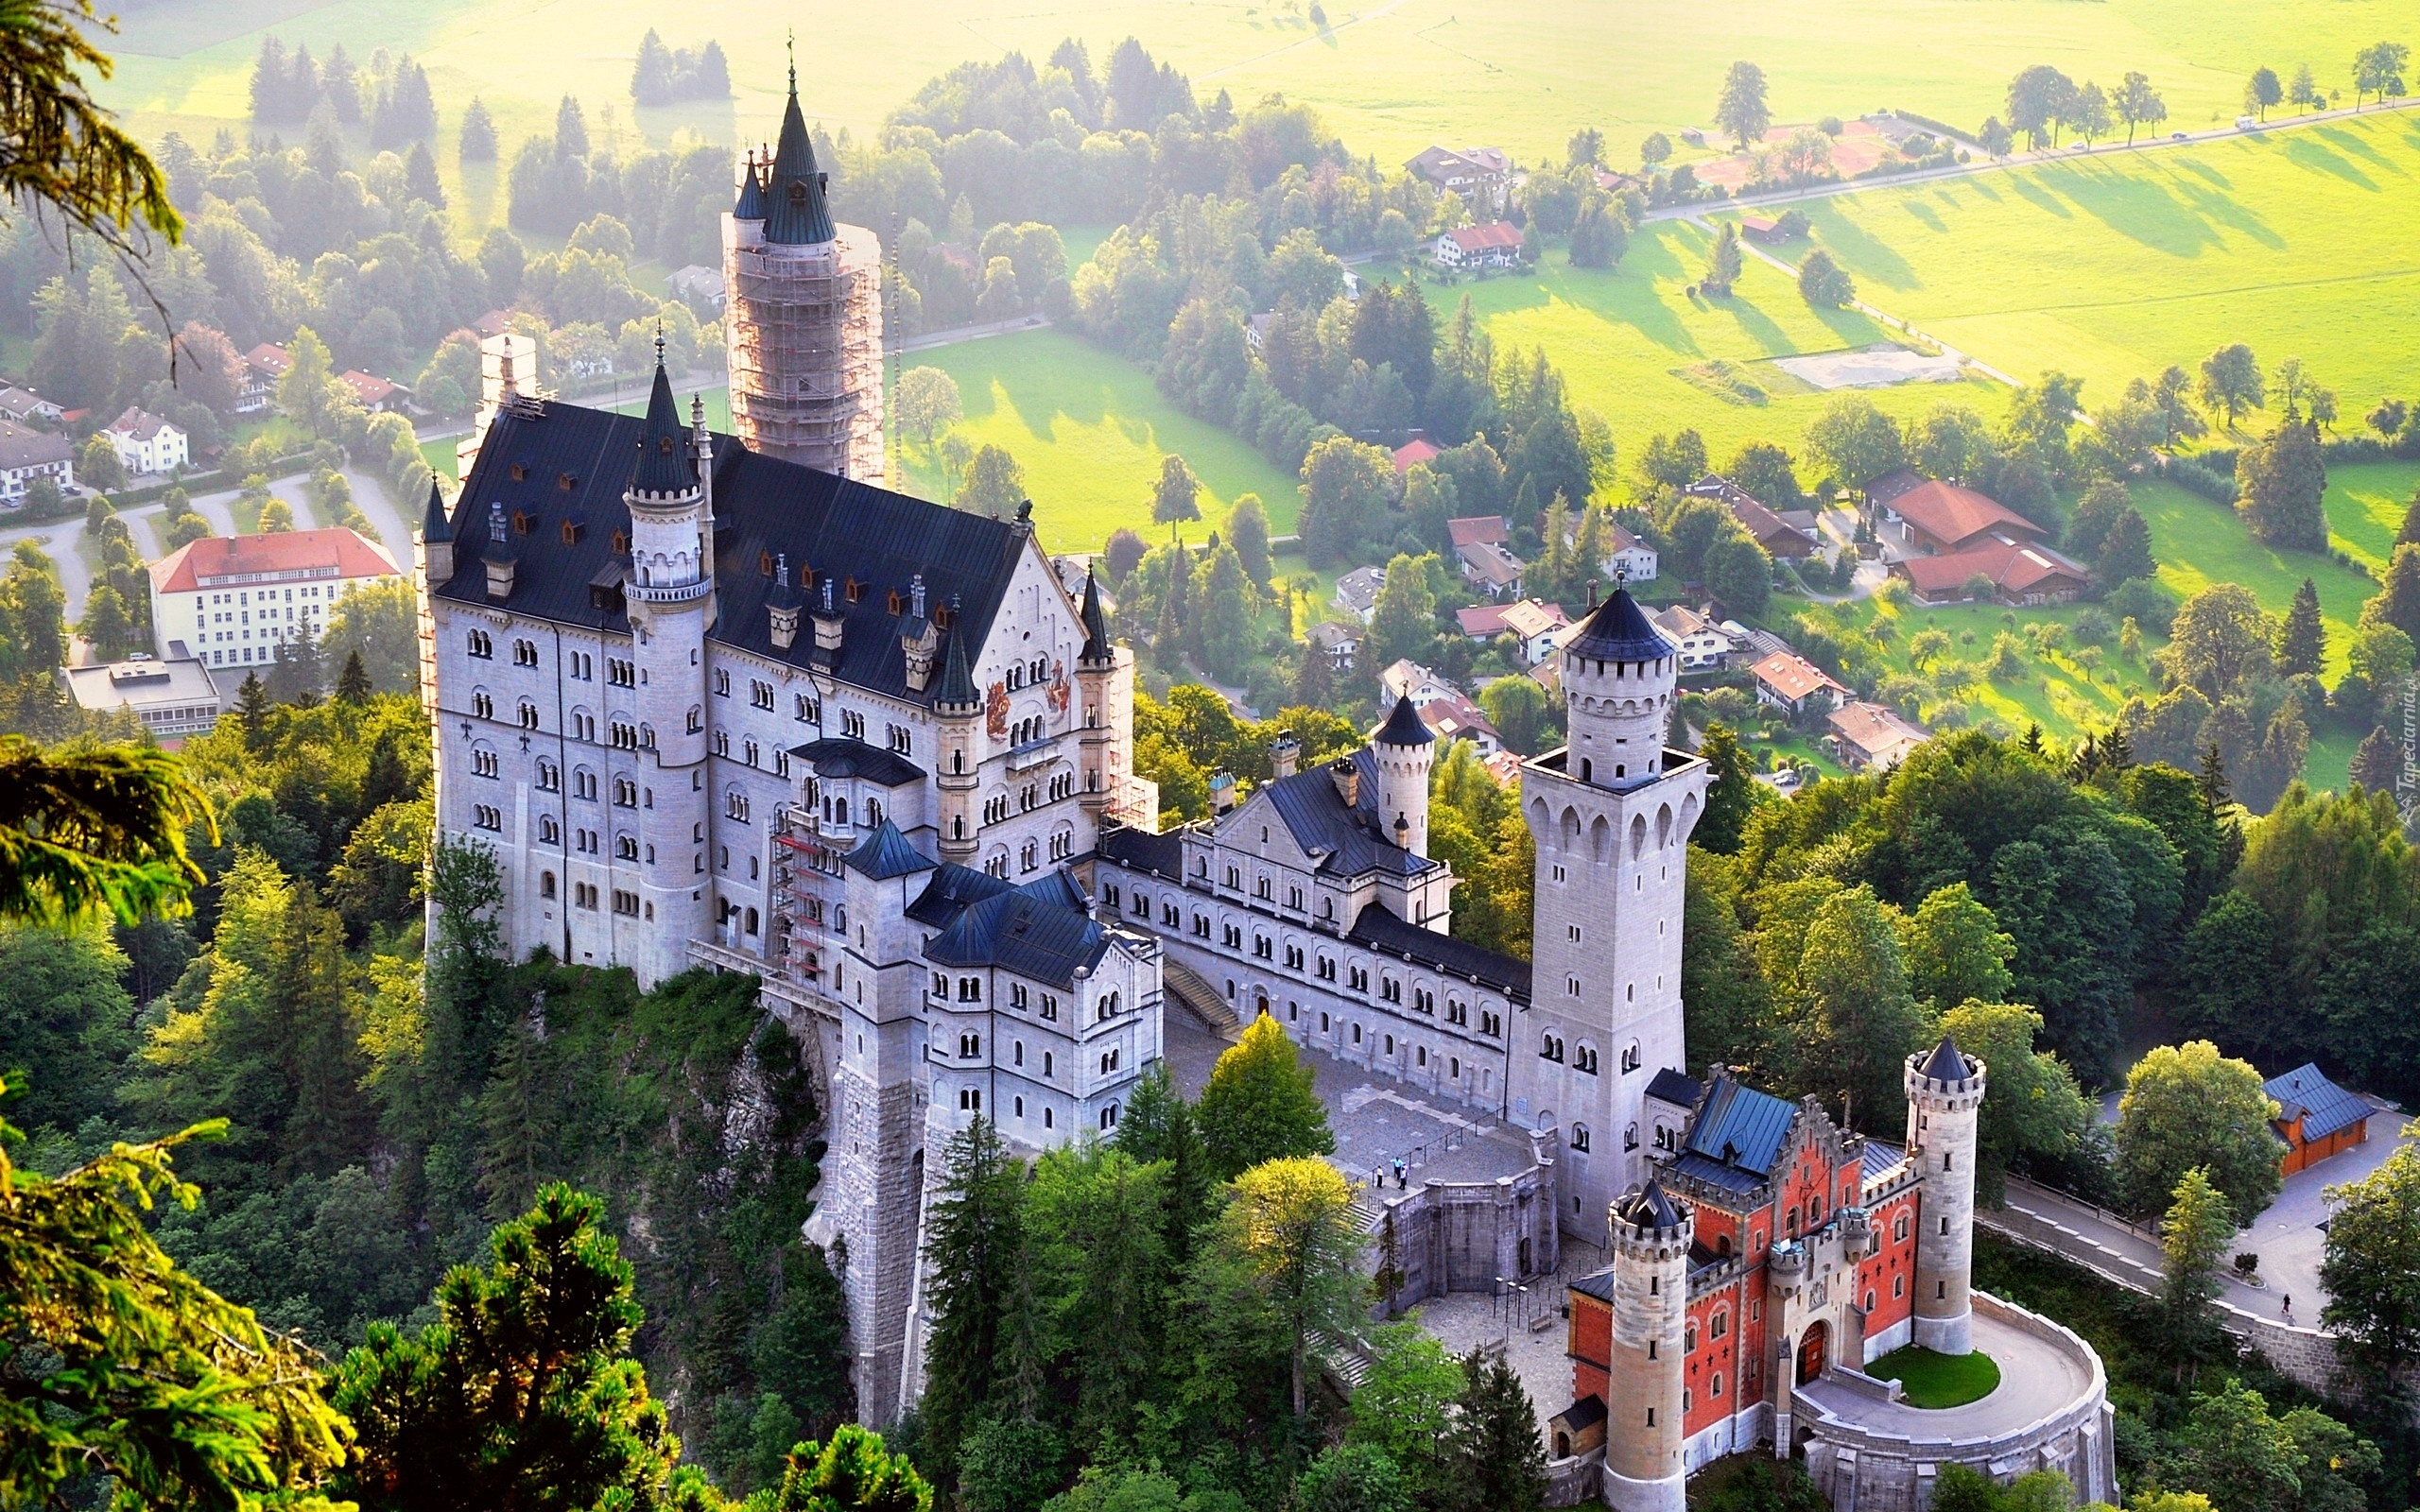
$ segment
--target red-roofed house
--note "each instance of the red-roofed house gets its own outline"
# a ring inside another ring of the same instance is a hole
[[[1796,715],[1811,712],[1827,713],[1839,709],[1849,697],[1848,690],[1808,661],[1790,651],[1778,651],[1765,657],[1752,667],[1758,701]]]
[[[374,414],[399,407],[406,391],[400,386],[359,369],[349,369],[338,375],[338,380],[347,387],[365,409]]]
[[[2008,541],[2038,541],[2045,533],[2039,526],[1985,495],[1955,484],[1927,479],[1889,498],[1883,505],[1883,525],[1895,531],[1911,549],[1933,554],[1945,554],[1970,549],[1996,536]]]
[[[183,430],[143,409],[130,406],[103,432],[130,476],[164,474],[190,462],[189,439]]]
[[[1827,714],[1825,742],[1850,770],[1893,769],[1929,736],[1928,731],[1910,722],[1886,706],[1869,702],[1852,702]]]
[[[1447,522],[1450,542],[1456,548],[1471,545],[1490,544],[1504,545],[1510,541],[1510,522],[1502,515],[1453,518]]]
[[[1436,265],[1442,268],[1456,270],[1518,266],[1524,245],[1520,231],[1508,222],[1498,221],[1483,225],[1460,228],[1443,232],[1437,239],[1433,254]]]
[[[1969,601],[1984,596],[2013,607],[2069,602],[2079,596],[2090,580],[2089,569],[2056,550],[2030,540],[2009,541],[1988,535],[1979,546],[1944,555],[1910,557],[1890,563],[1890,573],[1908,581],[1916,599],[1934,605]],[[1989,593],[1977,592],[1986,582]]]
[[[1773,558],[1802,559],[1817,554],[1818,542],[1811,516],[1796,510],[1808,522],[1803,526],[1787,519],[1720,474],[1711,474],[1683,490],[1690,496],[1713,499],[1725,505],[1744,529]]]
[[[1431,462],[1442,454],[1442,449],[1424,438],[1415,438],[1392,453],[1394,470],[1400,475],[1407,473],[1411,467]]]
[[[1457,610],[1457,621],[1464,635],[1473,641],[1487,642],[1509,633],[1518,641],[1521,660],[1524,665],[1535,665],[1550,654],[1558,635],[1572,623],[1561,605],[1545,603],[1530,597],[1501,605],[1482,605]]]
[[[236,405],[236,413],[254,413],[267,409],[272,402],[276,381],[292,366],[292,357],[283,347],[270,343],[261,343],[244,353],[245,377]]]
[[[306,626],[315,637],[325,633],[327,611],[345,595],[368,586],[402,581],[398,566],[384,547],[345,526],[225,538],[210,537],[190,542],[150,567],[153,625],[161,644],[182,640],[207,666],[254,665],[274,661],[276,646]]]
[[[471,328],[481,340],[505,334],[512,328],[510,312],[501,309],[491,309],[481,314],[473,323]]]

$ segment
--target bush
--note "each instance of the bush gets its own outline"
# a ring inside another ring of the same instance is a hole
[[[2152,580],[2138,578],[2126,581],[2111,592],[2104,603],[2108,615],[2118,620],[2133,618],[2145,633],[2165,637],[2169,634],[2178,607],[2178,599]]]
[[[2237,502],[2239,491],[2230,462],[2228,472],[2216,472],[2217,453],[2204,454],[2211,465],[2204,465],[2204,460],[2174,457],[2167,459],[2164,472],[2169,480],[2189,490],[2215,502],[2232,507]]]

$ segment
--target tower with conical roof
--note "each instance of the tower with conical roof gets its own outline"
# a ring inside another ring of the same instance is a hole
[[[1608,1218],[1614,1295],[1604,1464],[1606,1501],[1617,1512],[1682,1512],[1685,1506],[1685,1420],[1689,1254],[1694,1234],[1692,1211],[1671,1199],[1653,1178],[1612,1204]]]
[[[1074,679],[1080,712],[1080,804],[1096,834],[1108,819],[1149,827],[1156,824],[1156,813],[1144,815],[1119,809],[1117,799],[1126,787],[1133,738],[1133,695],[1135,660],[1132,649],[1112,641],[1096,577],[1089,569],[1078,613],[1086,637],[1077,659]]]
[[[1372,752],[1377,774],[1376,802],[1380,825],[1397,844],[1416,856],[1427,857],[1429,778],[1435,750],[1434,737],[1407,696],[1401,697],[1372,741]]]
[[[1686,839],[1702,810],[1707,773],[1703,762],[1664,745],[1675,692],[1677,656],[1623,588],[1618,587],[1564,638],[1557,652],[1569,743],[1523,765],[1522,806],[1535,843],[1532,1001],[1522,1041],[1508,1044],[1508,1077],[1515,1123],[1562,1133],[1561,1212],[1567,1230],[1599,1244],[1611,1201],[1644,1181],[1653,1151],[1644,1107],[1647,1087],[1659,1070],[1686,1068],[1680,989]]]
[[[800,107],[795,62],[777,142],[769,157],[744,157],[733,210],[723,219],[724,320],[734,428],[752,450],[877,485],[885,476],[880,249],[874,234],[865,228],[835,223],[827,199],[828,176],[821,171]]]
[[[1909,1056],[1904,1070],[1909,1107],[1908,1154],[1921,1175],[1922,1203],[1914,1266],[1913,1343],[1942,1354],[1970,1353],[1972,1238],[1979,1108],[1986,1091],[1986,1066],[1979,1058],[1964,1055],[1945,1034],[1933,1050]]]

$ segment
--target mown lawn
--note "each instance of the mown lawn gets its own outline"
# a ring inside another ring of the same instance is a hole
[[[2000,1369],[1989,1356],[1979,1351],[1961,1356],[1945,1355],[1915,1345],[1909,1344],[1866,1365],[1864,1373],[1877,1380],[1899,1380],[1908,1402],[1921,1409],[1945,1409],[1968,1404],[1989,1395],[1999,1384]]]
[[[2399,112],[2286,132],[2254,133],[2152,153],[2090,156],[1921,187],[1877,190],[1810,202],[1816,240],[1853,272],[1862,297],[2021,379],[2053,368],[2084,377],[2087,408],[2114,401],[2129,380],[2181,364],[2189,370],[2220,345],[2247,341],[2265,364],[2300,354],[2314,381],[2336,389],[2347,427],[2382,397],[2411,386],[2408,354],[2420,345],[2420,264],[2402,208],[2420,185],[2420,120]],[[2265,432],[2272,417],[2253,414],[2246,429]]]
[[[1638,231],[1618,267],[1603,271],[1570,267],[1562,248],[1549,249],[1537,266],[1522,273],[1448,285],[1423,284],[1444,327],[1465,294],[1497,347],[1544,348],[1566,378],[1574,403],[1597,409],[1612,424],[1617,448],[1628,458],[1654,433],[1697,428],[1718,465],[1746,440],[1773,440],[1799,454],[1804,431],[1832,397],[1787,376],[1765,359],[1863,347],[1893,338],[1893,333],[1855,310],[1818,311],[1806,303],[1789,279],[1772,266],[1751,260],[1732,298],[1719,301],[1685,292],[1703,273],[1709,233],[1690,223],[1656,222]],[[1910,385],[1867,392],[1883,410],[1908,420],[1944,402],[1964,404],[1994,420],[2005,405],[2007,389],[1980,379],[1951,385]],[[1762,390],[1761,404],[1754,391],[1721,381],[1728,375]]]
[[[1155,540],[1167,532],[1150,522],[1152,490],[1167,453],[1181,455],[1206,487],[1200,503],[1204,519],[1185,531],[1195,541],[1223,524],[1235,500],[1245,492],[1257,493],[1278,536],[1292,532],[1301,504],[1295,481],[1235,436],[1177,410],[1160,394],[1145,369],[1056,329],[1044,329],[909,353],[908,365],[938,367],[957,379],[965,414],[958,431],[975,444],[999,444],[1023,465],[1042,538],[1053,551],[1097,550],[1122,525]],[[927,498],[945,498],[941,471],[919,438],[907,438],[894,451],[895,486]]]

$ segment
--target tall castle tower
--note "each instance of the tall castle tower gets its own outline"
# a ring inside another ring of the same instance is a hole
[[[1703,761],[1664,746],[1676,682],[1676,655],[1624,589],[1618,588],[1568,638],[1558,652],[1567,709],[1568,745],[1523,765],[1522,808],[1536,845],[1533,918],[1533,987],[1528,1042],[1511,1045],[1508,1074],[1514,1122],[1564,1134],[1564,1225],[1582,1238],[1600,1243],[1610,1202],[1646,1178],[1651,1154],[1642,1128],[1645,1090],[1659,1069],[1686,1065],[1680,995],[1685,841],[1701,812],[1708,775]]]
[[[618,959],[636,968],[640,981],[660,981],[685,969],[687,942],[711,933],[705,860],[710,798],[707,788],[704,646],[715,614],[711,457],[701,421],[694,434],[683,426],[659,349],[649,404],[624,497],[631,518],[631,574],[625,589],[638,676],[634,697],[638,725],[629,737],[643,789],[638,937],[617,947]]]
[[[1398,845],[1419,857],[1428,856],[1428,818],[1429,779],[1434,754],[1434,737],[1415,711],[1409,696],[1403,696],[1372,741],[1373,755],[1378,777],[1377,809],[1380,822]]]
[[[1612,1205],[1610,1218],[1615,1289],[1605,1439],[1605,1487],[1615,1512],[1684,1512],[1685,1496],[1684,1402],[1688,1260],[1693,1235],[1693,1215],[1652,1181]]]
[[[878,486],[885,478],[880,250],[874,234],[862,227],[835,224],[826,202],[826,175],[819,170],[800,106],[793,62],[788,99],[771,161],[746,161],[735,208],[723,220],[724,318],[733,416],[737,436],[754,451]]]
[[[1970,1353],[1972,1238],[1979,1111],[1986,1091],[1986,1066],[1979,1058],[1964,1056],[1945,1035],[1931,1052],[1908,1057],[1904,1078],[1910,1106],[1907,1149],[1921,1170],[1922,1222],[1916,1244],[1912,1342],[1942,1354]]]

